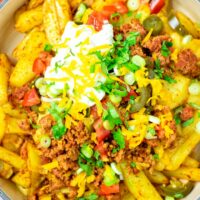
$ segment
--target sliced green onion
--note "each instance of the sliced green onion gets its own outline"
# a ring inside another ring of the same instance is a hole
[[[122,174],[121,170],[117,167],[116,163],[112,162],[110,166],[111,166],[112,170],[118,175],[122,175]]]
[[[167,197],[166,195],[165,200],[175,200],[174,197],[168,196]]]
[[[35,82],[35,86],[39,89],[41,87],[45,84],[47,83],[44,81],[44,78],[38,78]]]
[[[115,173],[109,165],[106,165],[106,167],[104,173],[103,172],[104,179],[103,181],[106,186],[111,186],[115,184],[119,183],[119,180],[115,174]]]
[[[127,96],[128,93],[125,87],[119,87],[118,89],[114,89],[112,90],[113,94],[118,96],[123,97]]]
[[[114,106],[110,103],[107,104],[111,117],[112,116],[115,120],[115,118],[119,118],[120,117]]]
[[[131,72],[127,73],[124,77],[124,81],[129,85],[133,85],[133,84],[135,81],[135,77],[133,72]]]
[[[144,58],[138,55],[134,55],[136,56],[133,56],[131,60],[132,62],[133,63],[138,66],[142,68],[143,67],[146,65],[146,62]]]
[[[135,162],[131,162],[130,165],[131,167],[135,168],[136,167],[136,163]]]
[[[190,94],[195,95],[199,95],[200,93],[200,83],[198,82],[194,82],[192,83],[191,83],[188,89]]]
[[[197,133],[199,133],[200,135],[200,120],[198,123],[197,121],[196,128]]]
[[[182,126],[185,127],[189,126],[190,125],[194,122],[194,117],[191,118],[183,123]]]
[[[117,95],[111,94],[109,95],[109,99],[110,99],[112,103],[117,104],[121,102],[122,99],[123,98]]]
[[[89,145],[85,144],[81,147],[81,150],[80,150],[83,155],[87,158],[91,158],[93,155],[93,150]]]
[[[44,51],[50,52],[52,50],[53,46],[50,44],[45,44],[44,49]]]
[[[40,142],[40,146],[45,148],[49,148],[51,144],[51,140],[49,136],[47,135],[43,135],[42,137],[41,135]]]
[[[114,123],[110,122],[109,120],[105,120],[103,123],[103,127],[107,130],[113,130],[115,126]]]
[[[159,118],[152,115],[149,115],[149,122],[151,122],[155,124],[160,124],[160,119]]]
[[[189,105],[196,109],[200,110],[200,105],[196,104],[197,103],[190,102]]]
[[[182,42],[183,44],[187,44],[192,40],[192,36],[191,35],[187,35],[183,37]]]
[[[82,2],[79,6],[77,11],[74,17],[74,21],[80,23],[83,16],[86,11],[87,8],[85,4],[83,3]]]
[[[140,5],[140,0],[128,0],[127,5],[127,6],[130,11],[134,11],[138,9]]]

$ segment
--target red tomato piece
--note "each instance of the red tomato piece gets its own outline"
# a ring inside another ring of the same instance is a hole
[[[35,88],[30,89],[28,92],[25,93],[24,98],[22,104],[22,105],[26,107],[26,106],[28,107],[39,104],[40,103],[40,99]]]
[[[131,96],[137,97],[138,95],[134,90],[130,90],[130,91],[127,96],[123,97],[124,102],[125,101],[129,101]]]
[[[111,131],[107,130],[103,127],[103,122],[101,118],[100,118],[94,122],[93,126],[96,132],[98,142],[101,142],[105,139],[110,135]]]
[[[117,12],[117,10],[115,6],[114,5],[110,5],[108,6],[104,6],[102,12],[103,15],[109,18],[110,18],[110,17],[113,13]]]
[[[107,186],[103,184],[100,186],[100,189],[99,194],[102,195],[108,195],[112,194],[119,193],[119,184],[116,184],[111,186]]]
[[[39,75],[43,74],[46,70],[46,69],[50,64],[51,58],[52,60],[52,55],[50,53],[46,52],[41,52],[39,55],[39,57],[35,59],[35,60],[33,64],[32,71],[38,75]]]
[[[100,31],[102,28],[104,20],[108,20],[108,17],[105,16],[100,12],[95,11],[89,16],[87,24],[89,25],[93,25],[96,31]]]
[[[151,14],[155,14],[159,12],[165,4],[165,1],[163,0],[151,0],[150,5]]]
[[[128,9],[125,3],[126,2],[120,1],[113,4],[114,5],[116,9],[116,13],[117,12],[121,14],[129,13],[128,12],[129,10]]]

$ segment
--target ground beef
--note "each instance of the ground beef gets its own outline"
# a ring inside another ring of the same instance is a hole
[[[183,108],[182,113],[181,111],[180,117],[182,121],[186,121],[193,117],[194,115],[195,110],[190,106],[185,106],[187,107]]]
[[[132,19],[130,23],[123,25],[120,29],[120,30],[123,34],[125,38],[130,35],[128,34],[131,32],[138,32],[140,33],[140,37],[137,38],[141,38],[139,39],[143,38],[146,34],[147,33],[145,29],[137,19]]]
[[[26,141],[25,141],[22,146],[20,150],[20,156],[24,159],[26,160],[28,157],[28,153],[27,146],[28,142]]]
[[[23,119],[19,121],[19,124],[18,124],[21,129],[26,131],[30,130],[30,123],[28,119]]]
[[[25,94],[29,89],[28,85],[25,85],[19,88],[14,88],[10,97],[11,102],[15,105],[17,105],[21,104],[22,100],[23,99]]]
[[[171,38],[169,36],[165,35],[161,35],[153,37],[146,42],[143,46],[144,47],[148,49],[152,52],[159,52],[161,49],[163,41],[171,41]]]
[[[37,122],[38,114],[34,111],[29,111],[28,114],[28,116],[31,122],[35,124],[37,124]]]
[[[154,147],[158,146],[159,142],[159,140],[157,139],[146,139],[145,142],[152,147]]]
[[[96,168],[94,172],[95,178],[95,180],[93,184],[94,184],[95,188],[98,188],[101,184],[103,179],[103,175],[104,169],[100,168]]]
[[[38,125],[42,127],[44,129],[51,129],[51,128],[55,123],[54,119],[53,118],[50,114],[49,114],[45,116],[40,119]]]
[[[196,77],[200,75],[200,67],[197,65],[198,59],[194,53],[190,49],[187,49],[180,51],[178,55],[178,59],[177,63],[175,63],[176,70],[180,71],[183,75],[187,75],[191,77]]]
[[[167,57],[162,55],[160,51],[155,53],[156,57],[156,58],[160,60],[160,65],[163,66],[168,66],[170,63],[170,58],[168,55]]]
[[[141,56],[142,57],[146,57],[146,54],[143,52],[142,47],[138,45],[135,45],[131,47],[131,54],[132,56],[137,55]]]

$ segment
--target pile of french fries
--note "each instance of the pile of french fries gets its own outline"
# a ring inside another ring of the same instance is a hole
[[[47,43],[53,45],[58,44],[61,38],[64,29],[67,22],[73,19],[71,10],[75,10],[83,0],[73,0],[68,2],[67,0],[30,0],[27,4],[21,7],[15,14],[15,27],[17,31],[27,34],[17,47],[13,50],[13,57],[18,61],[14,67],[5,54],[0,54],[0,145],[0,176],[6,179],[11,179],[24,194],[30,196],[39,185],[43,179],[40,173],[48,173],[48,170],[57,166],[59,164],[55,161],[45,166],[41,166],[40,153],[28,139],[25,144],[24,137],[30,133],[20,128],[19,124],[27,118],[26,113],[20,108],[15,108],[9,102],[10,88],[20,87],[34,79],[35,75],[32,71],[32,66],[34,61]],[[168,184],[171,177],[193,181],[200,181],[200,173],[199,162],[190,156],[191,152],[200,141],[200,133],[196,132],[195,125],[199,122],[198,113],[195,114],[195,122],[191,125],[179,131],[179,139],[175,147],[164,152],[161,146],[155,150],[159,154],[160,160],[156,162],[155,170],[151,173],[147,171],[140,171],[137,175],[133,174],[129,174],[125,163],[120,164],[123,174],[125,183],[130,191],[123,199],[158,200],[162,199],[152,184]],[[161,102],[168,105],[173,109],[189,99],[194,98],[188,94],[187,89],[189,84],[189,80],[181,75],[176,75],[177,83],[172,90],[172,86],[166,85],[165,90],[170,94],[172,99],[167,99],[165,94],[161,99]],[[105,5],[115,2],[114,0],[105,0],[107,1],[93,0],[91,8],[95,10],[100,10]],[[20,151],[22,144],[27,145],[27,155],[20,156]],[[182,14],[178,14],[180,18],[191,27],[193,26]],[[195,48],[200,42],[197,38],[189,47]],[[45,195],[40,197],[41,200],[51,199],[51,195]],[[191,29],[193,35],[198,34],[194,29]],[[195,103],[200,104],[197,97]],[[197,48],[197,53],[200,52],[200,48]],[[168,31],[171,35],[171,30]]]

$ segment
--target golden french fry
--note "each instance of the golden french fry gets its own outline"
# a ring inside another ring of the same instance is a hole
[[[17,153],[19,152],[21,147],[24,140],[19,135],[15,134],[5,134],[2,140],[2,146],[8,150],[13,152]]]
[[[6,116],[2,108],[0,106],[0,143],[1,141],[4,136],[5,131],[6,127],[5,129],[6,125],[6,119],[5,121]]]
[[[39,195],[39,200],[51,200],[51,198],[52,200],[51,195],[41,195],[40,197]]]
[[[177,82],[172,85],[167,82],[165,82],[163,89],[160,94],[160,103],[164,105],[167,105],[172,109],[183,104],[187,99],[189,94],[188,93],[188,87],[190,83],[190,79],[186,77],[179,74],[174,74],[174,78],[176,81]]]
[[[199,166],[199,161],[198,161],[193,158],[189,156],[184,160],[184,161],[182,165],[187,167],[191,167],[198,168]]]
[[[12,176],[13,172],[12,166],[6,163],[1,160],[0,161],[0,176],[1,176],[6,179],[8,179]]]
[[[47,37],[51,44],[57,44],[60,40],[62,34],[64,30],[66,24],[71,18],[71,13],[69,4],[67,0],[45,0],[44,4],[43,5],[43,10],[44,20],[43,22]]]
[[[162,173],[158,171],[155,171],[155,170],[151,173],[147,170],[145,170],[145,174],[149,180],[153,183],[160,184],[165,184],[169,183],[169,181],[167,177]]]
[[[171,177],[175,177],[177,178],[184,179],[192,181],[198,181],[196,182],[200,181],[200,170],[199,168],[185,167],[181,167],[176,170],[172,171],[164,171],[164,174]]]
[[[6,121],[5,132],[7,134],[17,134],[21,135],[26,134],[29,132],[27,131],[26,131],[20,128],[19,125],[22,119],[13,118],[13,117],[6,116],[5,121]]]
[[[43,49],[45,44],[47,43],[46,37],[45,33],[38,28],[32,30],[25,38],[15,50],[13,54],[15,58],[19,59],[11,74],[10,79],[10,83],[12,86],[19,87],[23,86],[25,84],[30,81],[35,77],[35,73],[32,70],[33,63],[35,59]]]
[[[20,15],[27,10],[27,5],[24,5],[18,9],[15,13],[14,18],[15,24],[17,20],[18,21]]]
[[[130,193],[128,192],[123,195],[122,200],[135,200],[135,197]]]
[[[28,4],[28,9],[32,9],[38,7],[40,5],[45,1],[43,0],[30,0]]]
[[[4,54],[0,54],[0,106],[7,102],[8,100],[8,96],[7,92],[8,88],[8,83],[11,67],[11,65],[6,55]]]
[[[0,160],[2,160],[6,162],[17,169],[19,169],[23,168],[24,164],[25,166],[25,161],[18,155],[0,146]]]
[[[35,27],[40,25],[41,23],[42,25],[43,19],[42,6],[39,6],[33,9],[22,12],[19,14],[18,12],[18,16],[16,18],[15,28],[20,32],[27,32],[34,28]]]
[[[128,167],[127,167],[126,163],[120,163],[120,168],[121,168],[124,179],[124,181],[130,193],[132,193],[136,199],[144,200],[151,199],[158,200],[162,200],[162,199],[159,194],[151,183],[145,175],[144,172],[141,171],[138,173],[137,174],[129,173]]]
[[[22,170],[15,175],[12,179],[12,181],[18,185],[22,186],[24,188],[29,188],[31,184],[30,173],[27,169],[23,169],[25,170]]]
[[[20,60],[25,58],[29,58],[31,61],[35,59],[42,50],[43,52],[44,47],[47,42],[46,36],[44,32],[38,28],[36,28],[34,29],[28,33],[25,37],[14,50],[13,53],[13,57],[17,59],[18,60]]]

